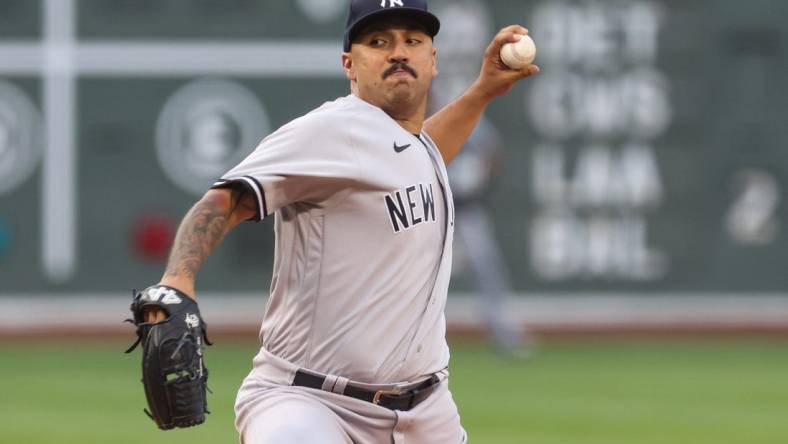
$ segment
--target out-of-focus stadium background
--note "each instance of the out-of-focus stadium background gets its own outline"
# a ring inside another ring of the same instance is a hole
[[[480,52],[498,28],[515,22],[527,26],[538,45],[541,72],[492,105],[486,114],[501,151],[485,205],[510,276],[513,297],[505,310],[510,322],[526,326],[541,342],[529,361],[502,361],[474,340],[485,327],[469,265],[473,249],[459,244],[448,317],[456,353],[453,382],[470,435],[485,443],[784,442],[788,437],[788,386],[783,341],[788,334],[788,94],[788,2],[781,0],[537,0],[434,0],[429,3],[445,26],[438,40],[441,94],[452,95],[478,72]],[[179,218],[213,181],[252,150],[260,138],[293,118],[349,91],[339,63],[347,0],[0,0],[0,374],[5,382],[0,404],[0,442],[147,442],[164,439],[160,434],[134,435],[152,427],[137,409],[144,401],[136,380],[136,361],[118,355],[118,338],[132,333],[119,322],[125,316],[131,290],[157,281]],[[206,431],[174,435],[192,442],[233,441],[231,398],[249,364],[269,282],[273,249],[271,221],[243,226],[229,236],[201,273],[198,292],[211,329],[229,338],[208,352],[217,354],[218,407]],[[553,338],[587,338],[592,333],[595,341],[556,344]],[[40,416],[63,418],[41,430]],[[76,405],[93,406],[79,416]],[[484,386],[489,377],[502,385]]]

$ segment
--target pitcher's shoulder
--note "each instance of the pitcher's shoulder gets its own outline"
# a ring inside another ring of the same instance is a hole
[[[313,134],[320,134],[324,137],[329,138],[333,136],[354,138],[354,129],[367,128],[383,124],[387,121],[387,117],[383,111],[353,95],[349,95],[326,103],[289,123],[282,129],[291,130],[295,129]]]
[[[309,113],[305,117],[321,119],[347,119],[341,123],[352,124],[360,120],[370,120],[379,117],[386,117],[381,109],[367,102],[352,94],[325,103]]]

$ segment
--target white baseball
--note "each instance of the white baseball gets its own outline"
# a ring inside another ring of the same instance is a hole
[[[510,68],[518,70],[525,68],[532,63],[536,55],[536,49],[534,41],[527,35],[522,35],[522,38],[518,42],[505,44],[502,48],[500,53],[502,61]]]

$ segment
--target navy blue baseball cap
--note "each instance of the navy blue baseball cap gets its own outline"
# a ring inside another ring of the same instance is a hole
[[[422,25],[430,36],[433,37],[438,34],[440,27],[440,22],[438,18],[428,11],[426,0],[351,0],[344,38],[344,51],[349,52],[353,41],[366,24],[370,23],[374,19],[389,14],[396,14],[412,18]]]

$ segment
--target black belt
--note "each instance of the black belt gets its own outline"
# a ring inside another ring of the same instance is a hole
[[[407,411],[413,408],[427,398],[442,380],[436,375],[419,384],[412,388],[405,390],[370,390],[347,384],[342,394],[351,397],[362,400],[394,410]],[[298,370],[292,383],[293,386],[300,386],[322,390],[326,377],[306,372],[302,370]]]

